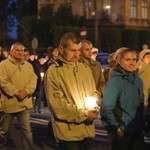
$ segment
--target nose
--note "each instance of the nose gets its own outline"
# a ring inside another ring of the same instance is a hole
[[[79,57],[80,53],[80,51],[76,51],[74,54],[75,57]]]
[[[135,60],[131,60],[130,63],[131,65],[135,65],[136,63],[136,61]]]

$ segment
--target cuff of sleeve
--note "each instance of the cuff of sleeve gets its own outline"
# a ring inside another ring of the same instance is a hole
[[[32,96],[27,89],[24,90],[27,92],[27,96],[29,97]]]
[[[18,96],[19,90],[17,89],[15,90],[14,91],[14,96]]]
[[[83,109],[80,109],[79,112],[79,118],[80,118],[82,122],[86,120],[87,120],[88,116],[87,118],[88,114],[88,111]]]
[[[88,116],[88,112],[89,111],[85,110],[84,113],[87,118]]]

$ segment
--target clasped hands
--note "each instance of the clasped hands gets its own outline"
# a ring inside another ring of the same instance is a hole
[[[19,102],[20,100],[20,102],[24,100],[27,96],[27,91],[23,89],[21,90],[19,90],[17,96]]]
[[[91,124],[92,123],[94,119],[96,119],[99,112],[97,109],[93,108],[94,109],[89,109],[85,110],[85,113],[87,117],[87,120],[85,122],[89,124]]]

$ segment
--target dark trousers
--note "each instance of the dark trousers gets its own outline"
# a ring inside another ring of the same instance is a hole
[[[145,120],[144,129],[146,136],[148,136],[150,139],[150,107],[148,107],[145,112],[146,112],[145,115]]]
[[[124,135],[124,136],[120,138],[116,138],[112,143],[112,149],[110,150],[144,150],[144,138],[142,133],[137,133],[133,135],[128,136],[130,135]]]
[[[93,150],[94,149],[93,146],[93,139],[89,138],[88,138],[86,139],[85,139],[81,141],[60,141],[59,145],[61,150]]]

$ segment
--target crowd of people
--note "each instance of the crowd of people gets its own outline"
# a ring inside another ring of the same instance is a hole
[[[95,60],[97,52],[98,54],[98,49],[94,48],[91,42],[87,40],[79,41],[73,32],[68,32],[63,35],[60,41],[60,45],[57,47],[48,47],[47,54],[40,54],[36,55],[31,53],[23,44],[18,42],[13,44],[10,49],[8,56],[4,56],[2,48],[0,48],[0,90],[1,94],[0,105],[1,114],[0,125],[0,149],[7,143],[7,136],[14,117],[18,119],[22,132],[22,143],[23,149],[38,149],[33,141],[32,132],[30,124],[30,112],[33,107],[35,113],[42,114],[43,105],[49,108],[51,115],[51,121],[54,134],[56,140],[59,144],[61,150],[93,150],[93,139],[95,136],[95,127],[93,122],[96,118],[101,119],[104,126],[107,131],[108,141],[111,145],[111,150],[144,150],[144,136],[150,139],[150,102],[149,104],[150,82],[149,76],[150,68],[150,50],[148,49],[148,45],[144,44],[143,49],[138,53],[130,48],[126,47],[122,47],[111,54],[108,61],[109,63],[107,67],[103,71],[100,63]]]

